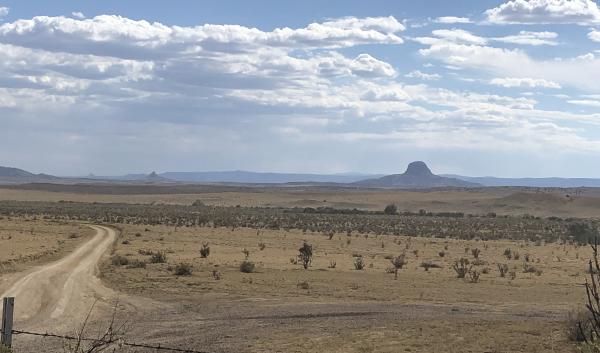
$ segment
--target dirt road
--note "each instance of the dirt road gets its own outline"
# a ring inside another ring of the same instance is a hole
[[[90,226],[96,231],[96,235],[90,240],[68,256],[58,261],[33,270],[22,277],[0,296],[5,297],[10,296],[15,297],[15,322],[21,327],[25,327],[29,329],[44,328],[50,321],[54,330],[69,329],[81,322],[94,303],[99,299],[105,302],[115,297],[115,293],[103,285],[97,276],[99,260],[110,247],[116,236],[115,231],[107,227],[99,226]]]

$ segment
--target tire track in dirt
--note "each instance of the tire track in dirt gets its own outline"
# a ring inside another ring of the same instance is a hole
[[[51,322],[54,329],[71,329],[79,325],[96,301],[106,302],[116,297],[116,292],[104,286],[98,276],[98,264],[104,254],[110,248],[116,237],[115,230],[102,226],[89,226],[96,231],[96,235],[69,255],[55,262],[35,269],[22,277],[0,296],[5,297],[10,296],[15,297],[15,322],[22,328],[34,329],[43,327]]]

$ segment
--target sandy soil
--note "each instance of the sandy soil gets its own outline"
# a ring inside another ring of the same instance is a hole
[[[65,256],[91,237],[95,232],[87,226],[79,223],[71,222],[43,220],[35,217],[21,218],[0,217],[0,274],[25,271],[33,266],[44,264],[61,258]]]

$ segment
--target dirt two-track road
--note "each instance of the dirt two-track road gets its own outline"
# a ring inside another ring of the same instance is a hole
[[[101,226],[90,226],[97,232],[92,238],[66,257],[48,265],[32,269],[14,282],[0,297],[15,297],[15,327],[30,329],[42,329],[46,332],[49,324],[55,332],[73,329],[73,325],[80,323],[96,301],[107,302],[116,295],[112,290],[104,286],[97,276],[99,260],[111,246],[116,236],[115,230]]]

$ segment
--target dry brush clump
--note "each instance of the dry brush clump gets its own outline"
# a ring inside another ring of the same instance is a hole
[[[461,279],[465,277],[470,270],[471,272],[472,266],[469,261],[469,260],[465,258],[461,258],[461,259],[455,261],[453,268],[457,275],[457,278]]]
[[[177,276],[191,276],[193,271],[193,268],[191,264],[185,263],[178,263],[173,270],[173,274]]]
[[[161,251],[159,251],[151,253],[150,263],[155,263],[153,264],[160,263],[166,263],[167,261],[167,257],[165,252]]]
[[[425,271],[429,271],[429,269],[434,268],[441,268],[441,265],[432,261],[428,261],[430,260],[426,261],[422,261],[420,265]]]
[[[202,258],[207,258],[210,254],[210,248],[208,243],[206,242],[204,243],[203,243],[201,248],[199,252]]]
[[[509,268],[507,264],[497,264],[498,270],[500,274],[500,277],[505,277],[509,270]]]
[[[360,257],[356,257],[354,263],[353,262],[355,270],[363,270],[365,266],[366,265],[362,256],[358,256]]]

